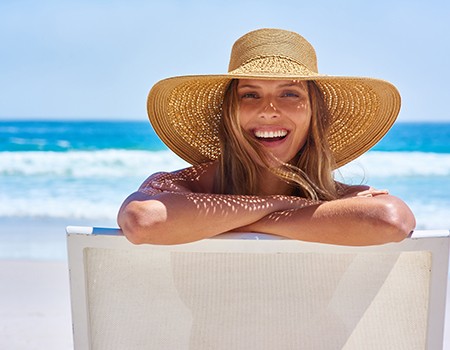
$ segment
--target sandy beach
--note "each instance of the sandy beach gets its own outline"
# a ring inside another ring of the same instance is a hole
[[[2,260],[0,266],[0,348],[14,350],[18,349],[31,350],[35,349],[58,350],[73,349],[71,322],[69,283],[67,262],[21,261],[12,261]]]
[[[0,218],[0,349],[17,350],[58,350],[73,349],[70,302],[69,274],[68,269],[65,227],[69,225],[99,225],[115,224],[102,220],[87,221],[83,220],[76,220],[32,218],[16,219]]]

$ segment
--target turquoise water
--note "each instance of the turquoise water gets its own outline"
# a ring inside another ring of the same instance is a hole
[[[158,138],[147,122],[82,122],[52,121],[48,122],[36,121],[0,122],[0,151],[20,152],[25,151],[56,152],[79,151],[90,151],[110,149],[131,150],[143,150],[154,151],[166,149],[164,145]]]
[[[1,121],[0,126],[0,218],[103,218],[113,221],[123,199],[137,188],[144,179],[153,172],[174,170],[188,165],[165,147],[155,134],[147,121],[133,122],[10,121]],[[450,228],[450,123],[397,123],[380,143],[363,156],[339,170],[338,176],[350,183],[365,183],[380,188],[388,188],[390,192],[401,197],[411,206],[418,220],[418,228]]]
[[[79,151],[89,151],[110,149],[158,151],[166,149],[164,145],[158,138],[147,121],[119,122],[97,122],[89,121],[85,122],[53,121],[48,122],[38,121],[0,121],[0,152],[7,151],[15,152],[28,151],[56,152]],[[371,150],[387,152],[417,152],[450,153],[450,123],[396,123],[382,141]]]

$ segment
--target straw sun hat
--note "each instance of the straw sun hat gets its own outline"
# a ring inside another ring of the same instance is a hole
[[[344,165],[364,153],[377,143],[387,132],[395,121],[400,109],[400,96],[396,88],[388,82],[374,78],[330,76],[318,73],[315,49],[303,37],[293,32],[276,29],[260,29],[246,34],[236,41],[232,49],[228,73],[216,75],[198,75],[174,77],[160,81],[154,85],[149,94],[147,104],[149,119],[155,131],[166,145],[179,156],[191,164],[197,164],[217,159],[220,154],[218,130],[224,93],[231,79],[314,80],[322,92],[332,118],[329,142],[337,167]]]

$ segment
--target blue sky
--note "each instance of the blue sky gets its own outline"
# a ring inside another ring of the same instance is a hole
[[[272,1],[251,1],[239,0],[217,1],[197,0],[125,1],[85,0],[72,1],[58,0],[1,0],[0,5],[0,119],[36,118],[55,119],[121,119],[146,120],[146,97],[152,85],[159,80],[173,75],[226,73],[231,46],[236,39],[248,31],[264,27],[276,27],[295,31],[306,37],[316,48],[320,73],[334,75],[370,76],[389,80],[398,87],[402,95],[402,108],[399,119],[405,121],[450,121],[450,112],[446,104],[450,98],[450,39],[450,2],[445,0],[418,1],[414,0],[342,1],[298,0]]]

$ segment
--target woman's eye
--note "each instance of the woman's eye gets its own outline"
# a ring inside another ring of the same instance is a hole
[[[241,98],[244,99],[254,99],[258,98],[258,95],[255,93],[246,93],[242,95]]]
[[[298,98],[299,96],[299,94],[294,92],[284,92],[282,95],[282,97],[293,97]]]

